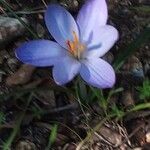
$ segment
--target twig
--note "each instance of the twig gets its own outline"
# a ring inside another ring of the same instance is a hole
[[[52,109],[53,110],[43,111],[42,113],[43,115],[48,114],[55,113],[59,113],[63,111],[66,111],[72,109],[70,110],[75,109],[77,109],[79,107],[78,103],[73,103],[71,104],[70,104],[66,106]]]
[[[39,10],[31,11],[19,11],[13,12],[17,15],[27,15],[40,13],[44,13],[45,12],[44,8],[43,10]],[[5,16],[12,15],[12,13],[7,13],[6,15],[6,13],[1,16]]]

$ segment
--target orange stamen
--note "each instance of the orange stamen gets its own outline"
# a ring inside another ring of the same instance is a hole
[[[69,49],[70,51],[71,49],[71,47],[69,39],[67,42],[66,42]]]
[[[74,32],[76,31],[73,31],[74,43],[76,46],[79,42],[79,40],[76,33]]]
[[[74,53],[74,43],[68,40],[67,42],[68,48],[69,46],[69,51],[72,53]]]
[[[81,53],[84,51],[85,47],[85,46],[80,43],[77,35],[75,31],[73,31],[73,41],[69,41],[69,39],[66,43],[68,47],[68,49],[73,56],[79,58],[80,58]]]

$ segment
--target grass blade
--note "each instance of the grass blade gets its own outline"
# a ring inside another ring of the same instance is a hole
[[[49,141],[47,146],[45,150],[50,150],[52,145],[55,141],[57,136],[58,125],[56,124],[55,124],[52,129],[51,132],[50,136],[49,137]]]
[[[24,26],[29,32],[32,36],[33,38],[38,39],[39,38],[37,34],[32,31],[32,29],[30,29],[30,27],[19,17],[18,16],[11,8],[8,3],[4,0],[0,0],[0,4],[1,2],[2,4],[9,12],[13,14],[14,17],[20,21],[20,23],[24,25]]]

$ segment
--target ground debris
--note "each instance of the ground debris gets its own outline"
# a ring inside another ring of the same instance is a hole
[[[88,150],[86,149],[93,150],[115,150],[127,150],[129,147],[130,142],[128,138],[127,131],[126,133],[125,128],[123,128],[118,124],[114,122],[108,122],[110,123],[106,123],[99,127],[99,129],[96,127],[92,128],[92,129],[89,134],[88,138],[85,138],[87,139],[82,141],[84,142],[80,142],[77,147],[76,150]],[[96,132],[95,130],[96,128]]]

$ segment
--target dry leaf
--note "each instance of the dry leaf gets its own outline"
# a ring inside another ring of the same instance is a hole
[[[26,65],[22,65],[20,69],[12,75],[7,78],[6,81],[6,85],[11,86],[15,85],[24,84],[28,82],[31,78],[33,71],[34,73],[35,67],[28,65],[24,64]]]

